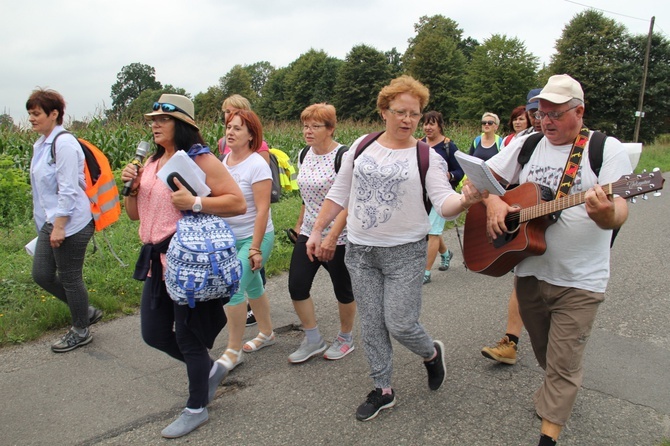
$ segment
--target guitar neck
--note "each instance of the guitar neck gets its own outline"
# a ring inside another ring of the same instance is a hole
[[[540,203],[536,205],[525,208],[520,211],[520,222],[524,222],[579,205],[585,202],[585,192],[581,192],[576,194],[570,195],[557,199]],[[607,195],[612,195],[612,183],[601,186]]]

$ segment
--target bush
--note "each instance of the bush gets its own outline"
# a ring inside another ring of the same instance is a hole
[[[0,196],[3,198],[0,201],[0,228],[7,229],[20,222],[24,222],[30,218],[32,210],[31,191],[27,176],[24,172],[14,166],[14,160],[5,155],[0,155]]]

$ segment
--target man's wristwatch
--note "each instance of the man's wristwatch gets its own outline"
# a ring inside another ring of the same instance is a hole
[[[192,211],[198,213],[202,211],[202,205],[201,198],[200,196],[196,196],[195,199],[195,201],[192,207]]]

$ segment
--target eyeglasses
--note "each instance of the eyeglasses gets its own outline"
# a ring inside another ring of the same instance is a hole
[[[172,120],[172,118],[168,116],[155,116],[150,119],[146,121],[148,126],[150,126],[150,127],[155,124],[161,126]]]
[[[401,111],[388,108],[388,111],[397,117],[397,118],[402,119],[408,117],[411,119],[415,120],[419,120],[423,115],[422,113],[419,113],[407,111]]]
[[[577,108],[577,107],[582,104],[578,104],[566,110],[560,112],[552,111],[549,112],[537,111],[534,114],[535,119],[541,120],[547,117],[553,121],[559,120],[564,114],[573,109]]]
[[[155,102],[153,105],[153,110],[156,111],[161,110],[168,113],[173,112],[180,112],[186,115],[191,118],[193,118],[190,114],[178,107],[172,104],[168,103],[163,103]]]
[[[326,125],[319,125],[313,124],[315,125],[303,125],[303,131],[309,131],[307,130],[316,131],[322,128],[326,127]]]
[[[487,125],[491,126],[497,123],[494,121],[481,121],[481,125]]]

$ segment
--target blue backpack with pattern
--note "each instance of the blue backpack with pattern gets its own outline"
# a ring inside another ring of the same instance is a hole
[[[223,218],[218,216],[198,213],[184,216],[177,222],[177,230],[171,241],[167,251],[167,270],[165,274],[165,280],[167,291],[171,298],[180,305],[187,305],[194,309],[195,303],[222,297],[224,305],[236,291],[237,292],[242,274],[242,266],[237,256],[235,236]]]
[[[222,304],[227,303],[232,295],[237,292],[242,274],[242,264],[237,257],[236,238],[229,226],[222,217],[210,214],[187,212],[177,223],[177,229],[166,252],[167,266],[165,273],[165,282],[168,293],[174,302],[194,308],[196,302],[222,298]],[[209,153],[209,147],[196,145],[187,152],[193,158],[200,154]]]

